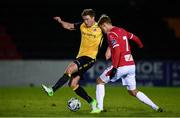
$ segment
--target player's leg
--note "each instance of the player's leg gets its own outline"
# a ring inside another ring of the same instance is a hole
[[[98,78],[96,81],[96,85],[97,83],[96,88],[96,99],[98,103],[98,107],[102,112],[104,109],[103,105],[105,94],[105,83],[100,79],[102,78]]]
[[[105,84],[109,82],[110,81],[109,76],[107,73],[112,69],[112,66],[111,66],[107,68],[100,76],[96,81],[96,97],[98,104],[98,108],[102,111],[104,110],[103,101],[104,103],[105,91]]]
[[[127,74],[124,79],[123,77],[122,80],[123,85],[127,85],[127,89],[130,94],[131,95],[135,97],[142,102],[149,106],[153,109],[157,111],[162,112],[161,109],[162,111],[162,109],[158,107],[155,103],[142,92],[137,90],[136,87],[135,72],[135,66],[128,66],[130,67],[126,67],[127,73]]]
[[[76,63],[72,62],[73,63],[70,63],[66,69],[64,74],[56,83],[52,88],[54,92],[59,88],[63,86],[71,77],[72,73],[79,71],[78,70],[78,65],[77,67]]]
[[[79,57],[75,62],[78,66],[78,73],[77,71],[78,76],[74,74],[71,76],[75,76],[74,77],[71,82],[70,84],[73,88],[77,95],[78,95],[84,99],[91,105],[92,111],[91,113],[97,113],[98,110],[96,108],[97,104],[96,100],[90,97],[87,93],[78,83],[79,81],[79,77],[81,77],[80,79],[82,78],[83,74],[94,65],[95,61],[95,60],[91,58],[86,56],[81,56],[83,57]]]
[[[59,88],[63,86],[71,77],[71,74],[77,71],[78,69],[77,65],[75,65],[77,64],[73,62],[71,63],[70,63],[68,67],[67,67],[65,72],[62,77],[58,80],[52,88],[50,87],[46,87],[48,86],[42,85],[42,86],[45,91],[49,96],[53,96],[54,92]]]
[[[149,106],[153,109],[159,112],[162,112],[163,111],[162,108],[161,108],[154,103],[151,99],[142,92],[137,90],[138,89],[133,89],[136,87],[132,87],[131,85],[127,87],[128,91],[130,94],[131,95],[135,97],[142,102]]]
[[[76,94],[85,100],[89,103],[91,103],[93,100],[82,87],[78,84],[80,79],[80,76],[75,76],[77,77],[72,78],[69,83],[69,86],[73,89],[71,90],[75,91]]]
[[[69,81],[69,86],[74,90],[76,94],[85,100],[91,105],[93,111],[94,110],[96,109],[96,104],[97,104],[95,100],[91,97],[89,96],[87,92],[86,92],[84,88],[82,88],[79,84],[80,76],[79,75],[71,79],[70,83]]]

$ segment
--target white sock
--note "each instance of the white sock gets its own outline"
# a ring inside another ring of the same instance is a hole
[[[157,110],[159,107],[150,100],[143,92],[139,91],[136,96],[140,101],[150,106],[152,109]]]
[[[105,89],[104,84],[99,84],[97,85],[96,86],[96,99],[98,103],[98,108],[101,110],[103,110],[103,102],[105,94]]]

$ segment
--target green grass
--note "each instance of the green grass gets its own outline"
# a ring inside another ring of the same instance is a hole
[[[82,101],[82,106],[80,110],[76,112],[72,112],[67,109],[67,101],[72,97],[77,97],[71,89],[67,87],[64,87],[57,91],[53,97],[49,97],[43,92],[41,88],[31,87],[23,88],[21,87],[17,88],[13,87],[7,88],[0,88],[0,117],[140,117],[138,116],[145,117],[171,117],[180,116],[180,88],[168,88],[148,87],[144,87],[138,88],[142,91],[148,96],[157,104],[164,108],[165,112],[159,113],[154,111],[149,107],[140,102],[135,98],[131,96],[127,93],[126,88],[118,87],[112,87],[108,86],[106,89],[106,95],[104,103],[105,108],[108,111],[100,114],[90,114],[90,108],[88,104],[82,99],[78,97]],[[85,87],[91,96],[95,97],[95,86],[90,87]]]

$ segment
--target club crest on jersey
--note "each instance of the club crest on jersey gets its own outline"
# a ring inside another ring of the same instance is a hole
[[[112,45],[115,45],[117,43],[115,39],[112,39],[111,42]]]
[[[96,30],[96,28],[92,30],[95,32]]]

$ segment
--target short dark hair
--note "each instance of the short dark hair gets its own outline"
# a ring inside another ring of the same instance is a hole
[[[92,17],[95,17],[95,11],[92,9],[84,9],[82,13],[81,12],[81,16],[85,16],[88,15]]]
[[[107,23],[112,24],[110,17],[105,14],[101,15],[101,16],[98,21],[98,26],[102,25],[103,23]]]

